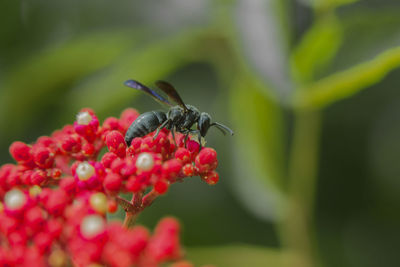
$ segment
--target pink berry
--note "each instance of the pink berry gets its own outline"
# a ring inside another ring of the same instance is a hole
[[[106,140],[106,144],[109,150],[109,151],[114,153],[118,156],[122,158],[123,157],[125,157],[126,151],[127,146],[126,145],[124,138],[120,132],[114,130],[107,134]]]

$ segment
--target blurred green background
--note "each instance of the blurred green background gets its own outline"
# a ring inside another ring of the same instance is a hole
[[[183,239],[190,260],[197,264],[214,263],[218,266],[363,266],[397,266],[400,235],[400,141],[400,70],[396,70],[400,63],[400,2],[395,0],[218,0],[110,1],[2,0],[0,7],[0,164],[11,162],[7,147],[15,140],[31,142],[74,120],[76,113],[83,107],[92,107],[102,120],[109,116],[117,116],[124,108],[134,107],[142,112],[161,108],[151,98],[123,86],[123,81],[132,78],[151,86],[158,79],[166,79],[176,86],[185,102],[211,114],[213,119],[229,126],[235,131],[235,137],[225,137],[212,129],[207,136],[208,145],[218,150],[221,181],[213,188],[195,178],[173,186],[168,194],[141,215],[139,222],[152,228],[163,215],[177,216],[184,226]]]

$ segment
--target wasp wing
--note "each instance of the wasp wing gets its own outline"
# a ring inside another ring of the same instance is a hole
[[[130,87],[144,92],[148,94],[154,98],[157,101],[167,105],[172,106],[172,104],[166,99],[151,89],[137,81],[133,80],[128,80],[124,82],[124,85]]]
[[[158,81],[155,83],[157,87],[158,87],[164,92],[179,105],[186,111],[187,111],[187,108],[183,101],[179,95],[176,90],[172,85],[165,81]]]

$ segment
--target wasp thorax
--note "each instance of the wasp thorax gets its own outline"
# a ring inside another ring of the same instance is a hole
[[[179,123],[183,118],[184,120],[184,113],[182,108],[178,106],[174,106],[176,107],[173,107],[169,110],[168,115],[169,120],[170,120],[175,124]]]

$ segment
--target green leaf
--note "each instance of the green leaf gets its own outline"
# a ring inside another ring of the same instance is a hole
[[[337,52],[342,41],[342,31],[340,23],[334,15],[330,13],[330,15],[319,20],[308,30],[294,50],[291,59],[292,67],[292,71],[297,81],[301,83],[306,83],[312,81],[318,72],[321,72],[331,61]]]
[[[22,130],[33,121],[38,121],[35,117],[45,106],[66,105],[62,96],[71,84],[92,72],[108,65],[132,43],[132,38],[127,38],[125,34],[110,33],[91,36],[69,42],[46,50],[32,58],[28,59],[20,66],[14,70],[10,70],[8,75],[5,76],[0,95],[0,128],[8,131],[2,131],[1,136],[12,136]],[[9,124],[9,115],[17,123]]]
[[[235,164],[235,177],[234,181],[237,192],[248,208],[260,217],[271,220],[276,219],[280,217],[284,200],[282,193],[284,188],[283,173],[284,165],[283,161],[284,155],[284,134],[283,115],[281,110],[277,104],[268,96],[264,94],[266,90],[263,84],[250,74],[246,75],[242,73],[235,79],[231,93],[231,111],[235,132],[235,152],[234,156]]]
[[[339,71],[351,68],[354,66],[371,60],[387,50],[395,47],[400,46],[400,17],[399,15],[400,9],[396,8],[386,9],[377,9],[371,10],[353,7],[344,10],[338,15],[342,30],[342,42],[340,48],[333,59],[332,64],[322,72],[320,72],[318,78],[323,78]]]
[[[247,245],[229,245],[229,246],[194,248],[186,248],[187,253],[186,258],[195,264],[195,266],[200,266],[208,264],[215,266],[223,267],[227,266],[232,267],[241,267],[245,266],[258,267],[264,267],[268,266],[279,267],[283,267],[296,266],[297,261],[295,255],[286,252],[282,252],[276,249]]]
[[[400,66],[400,46],[386,51],[370,61],[358,65],[345,71],[339,72],[328,77],[320,80],[303,89],[294,97],[294,105],[300,107],[314,107],[321,108],[341,99],[349,97],[363,89],[380,81],[391,71]]]
[[[317,81],[306,84],[302,84],[300,90],[294,96],[294,105],[300,107],[306,107],[321,108],[334,102],[353,95],[361,90],[381,81],[388,73],[394,69],[399,67],[400,29],[400,18],[398,15],[399,10],[386,10],[368,11],[356,9],[352,9],[352,12],[340,14],[340,22],[342,30],[342,43],[339,50],[332,59],[328,67],[319,72]]]

